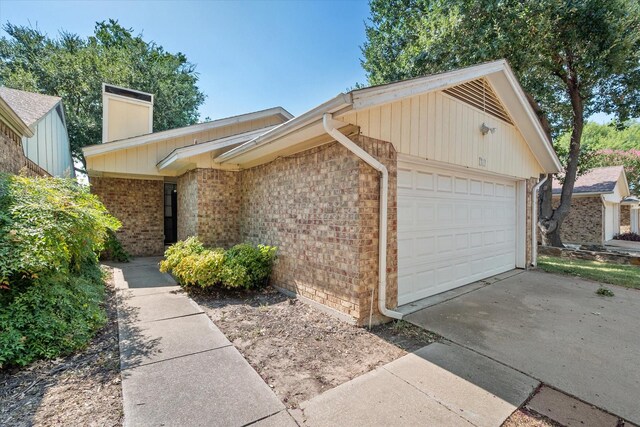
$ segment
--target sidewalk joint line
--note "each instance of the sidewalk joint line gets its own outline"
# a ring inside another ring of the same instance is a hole
[[[199,312],[192,313],[176,316],[165,318],[150,320],[138,322],[141,323],[150,323],[168,320],[176,319],[193,316],[205,314],[207,314],[203,311]]]
[[[278,410],[278,411],[260,418],[245,424],[240,427],[245,427],[249,426],[254,425],[259,422],[276,415],[284,411],[286,412],[286,408],[284,409]]]
[[[386,368],[386,365],[383,365],[382,368],[389,373],[407,384],[428,398],[444,408],[448,411],[467,422],[472,425],[476,427],[481,427],[476,424],[470,420],[464,417],[450,408],[441,401],[431,396],[425,392],[398,375],[391,371]],[[490,392],[486,392],[490,394]]]
[[[176,356],[160,360],[145,363],[137,364],[136,365],[127,367],[121,370],[122,372],[126,371],[140,367],[152,365],[168,361],[182,358],[200,354],[214,351],[230,347],[233,347],[233,344],[225,344],[225,345],[218,347],[204,350],[196,352],[183,355]]]

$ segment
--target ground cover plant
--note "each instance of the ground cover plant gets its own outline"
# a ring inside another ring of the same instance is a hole
[[[85,346],[107,318],[101,304],[104,299],[104,282],[97,255],[102,249],[108,230],[116,230],[120,225],[116,219],[110,216],[100,201],[85,188],[70,179],[54,178],[31,178],[22,176],[0,175],[0,368],[15,365],[22,366],[41,358],[53,358],[70,353]]]
[[[277,248],[272,246],[260,245],[255,246],[247,243],[238,244],[227,250],[220,248],[207,249],[196,237],[191,237],[183,241],[180,241],[168,248],[165,253],[165,258],[160,264],[160,270],[164,272],[171,272],[182,286],[207,288],[214,287],[230,289],[245,289],[258,288],[266,285],[276,256]]]
[[[639,234],[632,232],[628,232],[626,233],[618,234],[614,236],[613,240],[618,240],[631,241],[640,242],[640,234]]]
[[[561,258],[548,256],[539,256],[538,261],[538,266],[543,270],[552,273],[568,274],[609,284],[618,285],[633,288],[640,289],[640,267],[632,265],[622,265],[606,263],[604,262]]]

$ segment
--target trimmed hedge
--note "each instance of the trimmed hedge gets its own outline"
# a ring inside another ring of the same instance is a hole
[[[171,272],[182,286],[217,287],[231,289],[243,288],[249,289],[267,285],[277,251],[276,247],[261,245],[254,246],[247,243],[239,244],[227,250],[219,248],[208,249],[195,237],[191,237],[183,241],[178,242],[166,250],[164,259],[160,264],[160,270],[164,272]]]
[[[628,232],[626,233],[618,234],[613,237],[614,240],[631,241],[640,242],[640,235],[636,233],[632,232]]]
[[[25,365],[39,358],[53,358],[70,353],[86,345],[93,335],[105,322],[105,313],[101,306],[104,296],[104,282],[98,263],[98,253],[102,250],[107,233],[118,228],[120,223],[108,214],[107,210],[94,195],[71,179],[53,178],[32,178],[0,174],[0,368],[12,365]]]

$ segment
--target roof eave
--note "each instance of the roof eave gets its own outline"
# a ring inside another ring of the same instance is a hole
[[[241,155],[263,147],[273,141],[306,127],[310,124],[321,120],[324,113],[331,113],[342,110],[352,105],[352,99],[350,94],[341,93],[328,101],[276,127],[270,131],[218,156],[215,161],[219,163],[227,163]]]
[[[28,137],[32,137],[34,134],[34,132],[17,114],[8,104],[4,99],[0,97],[0,118],[2,118],[13,131],[17,133],[21,136]]]
[[[220,119],[209,122],[192,125],[180,128],[157,132],[129,138],[121,140],[95,144],[87,146],[82,149],[85,157],[105,154],[111,152],[135,147],[187,135],[205,130],[226,126],[237,123],[273,116],[279,116],[285,120],[289,120],[293,117],[288,111],[281,107],[274,107],[269,109],[259,111]]]

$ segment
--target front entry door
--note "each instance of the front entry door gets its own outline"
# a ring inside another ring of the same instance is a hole
[[[177,240],[177,185],[170,183],[164,183],[164,227],[165,245],[174,244]]]

